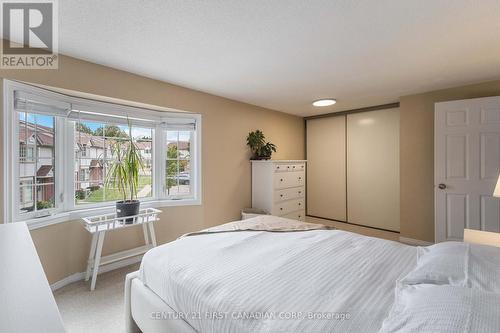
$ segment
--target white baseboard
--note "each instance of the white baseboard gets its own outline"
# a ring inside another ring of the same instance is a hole
[[[434,243],[426,241],[415,239],[403,237],[399,237],[399,241],[402,243],[409,244],[407,245],[422,246],[428,246],[434,244]]]
[[[99,268],[98,273],[99,274],[107,272],[124,267],[137,263],[141,261],[143,255],[138,256],[119,261],[103,266]],[[85,276],[85,272],[79,272],[71,275],[50,285],[52,292],[67,285],[79,281],[84,280]]]

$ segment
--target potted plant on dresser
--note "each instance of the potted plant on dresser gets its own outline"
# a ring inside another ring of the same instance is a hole
[[[130,123],[129,126],[129,135],[127,139],[123,140],[115,140],[111,145],[112,154],[114,158],[109,168],[105,184],[118,190],[124,200],[116,201],[116,211],[117,217],[124,217],[138,215],[140,208],[140,202],[137,198],[137,194],[139,179],[139,173],[143,168],[143,160],[138,148],[133,141]],[[125,223],[129,224],[133,222],[133,218],[125,219]]]
[[[265,136],[261,130],[255,130],[257,131],[250,132],[247,137],[247,144],[250,148],[253,154],[252,160],[269,160],[273,152],[276,152],[276,146],[272,143],[265,141]]]

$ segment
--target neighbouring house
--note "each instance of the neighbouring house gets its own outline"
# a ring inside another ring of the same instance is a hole
[[[52,204],[54,199],[54,170],[53,163],[55,142],[53,128],[33,123],[28,121],[20,120],[19,143],[19,152],[20,160],[19,173],[21,190],[20,195],[20,206],[23,211],[32,211],[36,205],[46,208]],[[85,197],[90,192],[104,186],[104,173],[105,163],[112,158],[111,140],[82,131],[75,131],[74,149],[76,158],[74,170],[75,192],[80,193]],[[136,143],[144,162],[143,175],[151,175],[152,142],[143,140]]]
[[[105,159],[111,157],[111,148],[105,142],[104,138],[102,137],[79,131],[75,131],[75,153],[77,158],[75,160],[75,190],[85,190],[94,187],[102,186],[104,181],[104,163]]]
[[[54,143],[53,128],[32,123],[28,121],[20,120],[19,139],[19,154],[20,158],[19,171],[20,185],[21,189],[20,194],[20,205],[23,210],[30,211],[34,209],[35,201],[35,190],[36,192],[37,204],[44,203],[49,203],[54,198],[54,176],[53,171]]]
[[[151,174],[152,166],[152,142],[150,141],[142,140],[136,142],[136,145],[139,150],[141,155],[143,159],[143,164],[144,168],[140,170],[140,174],[145,175],[149,175]]]

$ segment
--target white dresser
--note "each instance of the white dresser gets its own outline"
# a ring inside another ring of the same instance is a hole
[[[252,207],[262,209],[273,215],[304,221],[305,221],[305,191],[306,160],[268,160],[266,161],[252,161]]]

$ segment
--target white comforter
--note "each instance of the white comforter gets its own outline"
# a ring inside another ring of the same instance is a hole
[[[170,306],[182,315],[189,324],[199,332],[375,332],[379,330],[393,303],[396,279],[408,273],[416,264],[416,248],[397,243],[336,230],[318,230],[314,231],[280,233],[249,231],[199,235],[186,237],[153,249],[145,255],[141,265],[140,274],[142,281]]]

